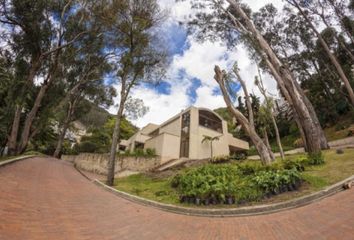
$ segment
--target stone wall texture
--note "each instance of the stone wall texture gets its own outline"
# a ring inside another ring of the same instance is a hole
[[[109,154],[100,154],[86,153],[82,153],[78,155],[63,155],[61,158],[66,161],[72,162],[80,169],[102,175],[107,175],[107,167],[109,158]],[[125,171],[146,172],[160,165],[160,161],[159,157],[146,158],[144,157],[116,157],[115,174]]]

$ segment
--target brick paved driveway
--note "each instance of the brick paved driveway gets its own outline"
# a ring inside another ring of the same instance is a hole
[[[138,205],[118,197],[99,188],[77,173],[71,165],[55,159],[47,158],[35,158],[19,162],[0,168],[0,240],[10,240],[43,239],[47,240],[66,239],[70,240],[83,239],[101,240],[106,239],[143,239],[239,239],[332,239],[337,240],[354,239],[354,190],[343,192],[314,204],[305,207],[268,215],[250,217],[230,218],[213,218],[191,217],[164,212],[159,210]]]

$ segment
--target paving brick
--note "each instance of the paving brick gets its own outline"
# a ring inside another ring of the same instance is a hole
[[[267,215],[230,218],[212,218],[185,216],[166,212],[160,210],[139,205],[120,198],[98,187],[87,180],[70,165],[62,161],[51,158],[33,158],[0,168],[0,240],[35,240],[48,239],[52,240],[63,239],[74,240],[133,239],[166,239],[170,240],[179,239],[238,239],[242,240],[259,239],[354,239],[354,189],[342,192],[314,204],[299,208]]]

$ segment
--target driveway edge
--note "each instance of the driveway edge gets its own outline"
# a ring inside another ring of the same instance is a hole
[[[22,160],[38,156],[36,155],[25,155],[27,156],[23,156],[12,159],[7,160],[3,161],[0,162],[0,167],[2,167],[9,164]]]
[[[354,175],[346,179],[322,190],[302,197],[278,203],[265,205],[252,206],[236,208],[214,209],[192,208],[184,207],[168,204],[161,203],[136,196],[116,189],[108,186],[102,182],[96,179],[91,181],[96,185],[118,196],[130,201],[143,205],[153,207],[158,209],[183,215],[207,217],[234,217],[251,216],[269,214],[296,208],[304,206],[318,201],[322,199],[344,190],[344,185],[349,182],[354,181]]]

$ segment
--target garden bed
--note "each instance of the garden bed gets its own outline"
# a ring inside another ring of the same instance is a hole
[[[345,149],[343,154],[336,154],[335,150],[324,151],[325,164],[317,166],[306,166],[305,171],[300,173],[303,180],[301,186],[296,191],[287,191],[292,189],[282,189],[286,192],[276,195],[268,193],[266,197],[263,191],[259,198],[248,201],[240,201],[232,200],[233,205],[221,205],[220,203],[227,203],[227,196],[220,201],[209,199],[209,203],[219,203],[219,205],[213,205],[213,207],[234,207],[235,204],[244,206],[251,205],[269,203],[275,203],[284,201],[303,196],[320,190],[326,187],[342,180],[354,174],[354,149]],[[160,175],[148,174],[139,174],[116,180],[115,187],[119,190],[145,198],[164,203],[194,207],[196,199],[184,199],[183,204],[181,200],[182,195],[180,189],[171,186],[174,177],[169,177],[165,178]],[[178,170],[173,175],[184,173],[201,167]],[[303,158],[305,154],[300,154],[288,157],[292,161],[296,159]],[[227,166],[233,168],[239,163],[231,163],[229,164],[222,164],[218,166]],[[252,161],[247,161],[242,163],[247,165],[249,163],[256,164],[260,163]],[[197,204],[204,203],[201,198]]]

